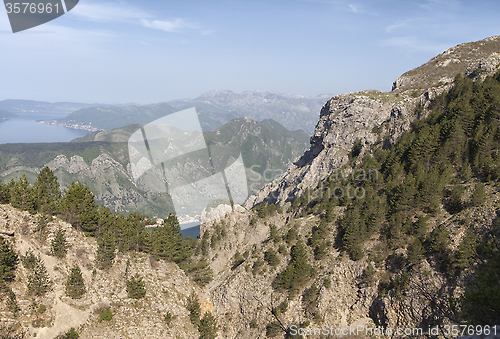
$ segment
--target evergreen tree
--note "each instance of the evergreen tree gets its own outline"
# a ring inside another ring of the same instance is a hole
[[[198,328],[199,333],[200,335],[199,339],[215,339],[217,336],[217,323],[215,317],[210,312],[206,312],[200,321]]]
[[[127,285],[126,289],[129,298],[140,299],[145,297],[146,293],[145,283],[144,283],[142,278],[139,274],[135,274],[135,275],[131,277],[131,279],[127,281]]]
[[[30,185],[27,177],[23,174],[19,179],[11,188],[11,192],[10,203],[15,207],[29,212],[33,214],[36,213],[36,198],[34,189]]]
[[[186,309],[190,312],[190,315],[189,315],[191,323],[196,327],[198,327],[200,323],[201,311],[201,307],[198,298],[194,292],[193,291],[187,299]]]
[[[485,185],[482,183],[478,183],[475,188],[474,192],[471,198],[471,205],[474,206],[479,206],[485,202],[486,200]]]
[[[177,219],[174,215],[170,214],[168,218],[158,227],[153,232],[152,251],[154,255],[160,258],[179,263],[181,261],[186,257],[184,252],[185,248],[183,245],[183,237],[180,231],[180,226]]]
[[[60,203],[60,209],[63,219],[72,224],[73,226],[87,234],[93,235],[97,228],[98,214],[98,207],[93,194],[88,187],[78,182],[73,182],[65,193],[65,194]]]
[[[35,192],[37,200],[37,210],[42,213],[47,214],[54,214],[57,209],[57,203],[61,197],[60,186],[57,178],[54,174],[49,167],[44,167],[40,172],[36,180],[34,187]]]
[[[418,264],[423,260],[425,252],[421,241],[418,238],[414,240],[414,242],[409,246],[408,251],[408,262],[412,264]]]
[[[65,238],[65,232],[62,228],[58,228],[56,231],[55,235],[51,242],[51,254],[56,257],[59,258],[63,258],[65,257],[67,252],[68,244]]]
[[[13,248],[12,244],[8,241],[1,237],[0,238],[0,285],[5,281],[13,280],[14,276],[14,273],[18,263],[19,259],[17,254]]]
[[[287,290],[293,295],[309,281],[313,273],[312,268],[309,264],[307,253],[301,240],[299,240],[296,245],[293,246],[291,250],[291,260],[286,269],[277,276],[273,284],[276,289],[281,290]]]
[[[10,190],[9,186],[5,184],[0,180],[0,204],[5,204],[9,203],[10,199]]]
[[[113,235],[109,232],[106,232],[100,236],[97,241],[98,242],[97,259],[98,264],[99,268],[103,269],[107,269],[112,267],[115,256],[115,243],[116,241]]]
[[[66,295],[74,299],[80,298],[84,295],[86,291],[81,271],[78,265],[76,265],[71,268],[69,276],[66,283]]]
[[[264,253],[264,260],[271,266],[277,266],[280,262],[280,261],[276,253],[272,248]]]
[[[33,268],[31,273],[28,277],[28,284],[27,282],[28,294],[36,296],[42,296],[48,292],[52,289],[52,281],[51,281],[46,268],[43,261],[40,256],[35,256],[35,260]]]

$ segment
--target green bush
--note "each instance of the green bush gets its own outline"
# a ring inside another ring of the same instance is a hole
[[[176,315],[172,315],[172,313],[168,312],[167,312],[164,317],[164,320],[168,327],[169,326],[170,326],[172,321],[176,319],[177,317]]]
[[[325,278],[323,284],[325,287],[325,288],[329,289],[331,286],[331,280],[329,278]]]
[[[273,337],[277,336],[282,333],[283,333],[283,331],[279,323],[277,322],[272,322],[266,326],[266,336],[269,337]]]
[[[108,321],[112,320],[113,316],[113,314],[108,306],[106,309],[102,310],[102,313],[101,311],[99,319],[98,321],[100,322],[104,321]]]
[[[280,262],[280,261],[276,253],[272,248],[264,253],[264,260],[271,266],[277,266]]]

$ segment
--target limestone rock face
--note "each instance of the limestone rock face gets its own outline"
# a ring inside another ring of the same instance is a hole
[[[496,72],[500,67],[500,35],[477,42],[459,45],[446,51],[425,64],[404,74],[394,82],[392,92],[386,93],[371,91],[336,96],[330,99],[323,107],[313,135],[310,140],[310,149],[290,166],[287,172],[273,182],[268,184],[259,192],[247,200],[245,207],[250,208],[263,202],[283,204],[298,197],[309,187],[314,186],[348,162],[350,152],[356,140],[360,140],[364,149],[378,142],[383,142],[385,147],[390,147],[404,131],[409,129],[413,120],[422,118],[428,115],[431,102],[438,95],[451,88],[450,84],[457,74],[477,79],[481,79]]]

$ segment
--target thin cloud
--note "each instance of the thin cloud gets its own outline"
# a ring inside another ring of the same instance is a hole
[[[175,33],[184,32],[188,30],[194,30],[198,31],[203,35],[210,35],[215,31],[207,29],[196,23],[186,19],[178,18],[171,20],[162,20],[154,19],[154,15],[129,4],[122,2],[105,2],[103,3],[81,3],[71,12],[84,20],[103,23],[114,22],[126,22],[140,25],[147,28],[155,29],[170,33]]]
[[[180,18],[171,21],[165,20],[153,20],[141,19],[140,22],[144,27],[156,29],[171,33],[179,32],[187,29],[202,30],[197,24],[189,22]]]
[[[393,33],[394,31],[398,31],[407,26],[407,24],[415,20],[416,19],[410,19],[406,20],[400,20],[393,24],[386,27],[385,26],[385,31],[388,33]]]

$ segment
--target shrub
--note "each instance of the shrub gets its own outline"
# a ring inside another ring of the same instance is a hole
[[[366,285],[370,286],[375,282],[376,278],[376,272],[372,266],[370,265],[369,265],[364,269],[363,273],[362,278],[363,283],[368,284]]]
[[[280,261],[276,253],[272,248],[264,253],[264,260],[271,266],[277,266],[280,262]]]
[[[168,312],[167,312],[164,317],[164,320],[168,327],[169,325],[170,327],[171,322],[177,318],[177,316],[176,315],[172,315],[172,313]]]
[[[282,329],[279,323],[275,322],[272,322],[266,326],[266,336],[270,337],[274,337],[282,333]]]
[[[100,322],[105,321],[110,321],[113,317],[113,315],[109,307],[105,308],[107,309],[102,310],[98,321]]]
[[[329,288],[331,287],[331,280],[329,278],[325,278],[323,283],[324,287],[328,289]]]

